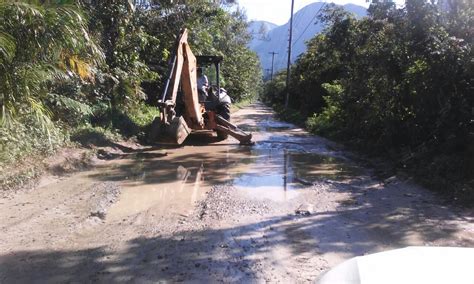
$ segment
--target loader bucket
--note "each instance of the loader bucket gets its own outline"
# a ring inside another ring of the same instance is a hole
[[[158,117],[151,126],[149,138],[151,142],[163,144],[170,144],[181,145],[185,140],[191,131],[183,117],[174,117],[168,125],[162,124]]]

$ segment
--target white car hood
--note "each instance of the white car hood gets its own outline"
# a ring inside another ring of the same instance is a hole
[[[353,258],[340,264],[323,275],[317,283],[322,284],[354,284],[358,283],[369,284],[392,283],[439,283],[474,284],[474,248],[430,247],[407,247],[407,248],[372,254]]]

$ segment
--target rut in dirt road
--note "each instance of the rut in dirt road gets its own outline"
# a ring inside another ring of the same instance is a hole
[[[291,124],[276,121],[271,110],[259,103],[236,112],[232,118],[243,129],[252,131],[257,145],[241,146],[233,139],[216,143],[208,136],[193,137],[181,148],[140,147],[126,151],[110,148],[101,149],[102,160],[97,160],[94,169],[59,178],[32,191],[22,191],[0,199],[1,238],[0,243],[0,282],[102,282],[119,281],[154,282],[162,280],[209,282],[224,281],[312,282],[324,271],[353,256],[408,246],[474,246],[474,212],[444,205],[438,197],[408,180],[393,178],[380,180],[374,176],[374,169],[366,168],[355,162],[337,145],[325,139],[311,135]]]

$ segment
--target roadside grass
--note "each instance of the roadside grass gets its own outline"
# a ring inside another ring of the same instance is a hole
[[[256,102],[258,100],[254,98],[248,98],[232,104],[231,107],[231,112],[235,112],[252,104]]]

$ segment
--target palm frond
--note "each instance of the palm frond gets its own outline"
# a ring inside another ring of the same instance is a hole
[[[16,116],[14,108],[10,107],[6,104],[3,104],[2,106],[0,120],[0,128],[7,128],[11,126],[15,121],[15,116]]]
[[[33,117],[36,121],[41,127],[42,131],[47,134],[48,139],[50,146],[52,146],[51,137],[51,130],[56,128],[55,127],[51,120],[52,113],[51,112],[42,102],[32,97],[28,97],[27,100],[29,102],[30,106],[30,113],[27,115],[32,115]]]
[[[83,80],[92,80],[93,78],[93,70],[90,65],[90,64],[85,61],[77,56],[78,55],[74,55],[67,58],[69,69],[73,71],[75,73]]]
[[[70,73],[65,72],[71,70],[84,79],[91,76],[95,69],[88,62],[97,62],[103,58],[103,54],[90,38],[87,31],[87,21],[85,17],[75,5],[73,0],[67,1],[42,1],[32,0],[26,1],[0,0],[0,90],[2,94],[2,123],[17,115],[33,114],[42,125],[47,125],[50,114],[41,103],[45,98],[48,92],[48,82],[56,80],[70,80]],[[61,68],[60,63],[65,61],[64,54],[67,54],[73,67],[69,69]]]
[[[0,31],[0,64],[4,64],[5,62],[9,63],[13,59],[15,55],[16,49],[15,39],[9,34],[5,32]]]

